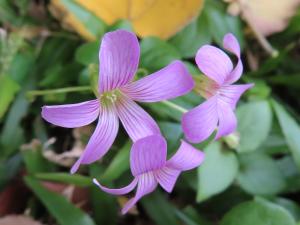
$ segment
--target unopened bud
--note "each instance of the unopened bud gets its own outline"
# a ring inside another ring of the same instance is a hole
[[[237,149],[240,143],[240,136],[238,132],[234,132],[229,135],[225,137],[224,138],[225,143],[231,148],[233,149]]]

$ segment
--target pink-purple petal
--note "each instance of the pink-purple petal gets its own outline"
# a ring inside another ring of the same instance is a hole
[[[196,55],[196,62],[200,70],[208,77],[213,80],[218,84],[221,85],[225,82],[226,78],[231,72],[233,68],[232,62],[231,61],[229,57],[221,50],[220,49],[210,45],[205,45],[199,49]]]
[[[236,38],[233,34],[229,33],[224,36],[223,43],[224,48],[235,55],[237,57],[238,61],[236,67],[230,72],[226,78],[225,83],[227,84],[231,84],[235,82],[239,79],[242,74],[243,70],[243,65],[240,56],[240,46]]]
[[[122,188],[114,189],[108,188],[102,185],[94,178],[93,181],[94,184],[98,186],[101,190],[107,193],[115,195],[122,195],[127,194],[133,190],[136,186],[138,182],[138,179],[136,178],[128,185]]]
[[[129,200],[125,205],[122,210],[122,213],[123,215],[127,213],[142,197],[154,191],[157,186],[157,182],[152,172],[148,173],[146,173],[139,176],[138,179],[138,184],[137,191],[135,197]]]
[[[89,101],[83,102],[82,103],[62,105],[48,106],[42,106],[42,116],[46,121],[55,125],[68,128],[72,128],[84,126],[89,124],[94,121],[98,117],[99,113],[99,109],[100,105],[98,100],[93,100]]]
[[[238,62],[236,66],[232,71],[227,77],[225,83],[227,84],[231,84],[237,81],[241,76],[243,72],[243,65],[241,60],[239,57]]]
[[[130,154],[130,165],[132,174],[135,176],[152,171],[160,169],[165,166],[166,162],[167,150],[167,144],[165,140],[162,136],[158,135],[153,135],[137,140],[133,145]]]
[[[176,169],[181,171],[190,170],[197,167],[204,161],[204,157],[205,157],[204,153],[199,150],[195,148],[191,145],[184,141],[182,141],[180,146],[178,150],[167,162],[167,166],[170,168]]]
[[[225,35],[223,39],[223,47],[227,50],[236,55],[236,57],[240,58],[240,46],[237,39],[236,38],[232,33],[229,33]]]
[[[99,55],[100,64],[99,73],[99,89],[100,93],[106,92],[122,86],[126,84],[131,81],[135,74],[137,70],[139,62],[140,50],[138,40],[135,34],[124,30],[116,30],[118,31],[109,32],[104,35],[101,45]]]
[[[160,134],[160,130],[158,126],[151,116],[144,110],[132,100],[126,96],[122,95],[124,96],[121,96],[116,104],[117,113],[125,129],[132,140],[135,141],[144,137],[155,134]]]
[[[155,102],[163,100],[171,99],[185,94],[192,90],[194,82],[191,76],[187,70],[184,64],[180,61],[175,61],[170,64],[164,68],[137,81],[131,83],[122,88],[125,93],[134,100],[144,102]]]
[[[237,103],[243,93],[250,88],[251,88],[255,85],[250,83],[250,84],[231,85],[226,85],[222,87],[221,88],[219,91],[219,99],[220,99],[230,105],[230,106],[234,111]]]
[[[188,140],[193,143],[198,143],[203,141],[209,137],[213,132],[216,129],[218,120],[217,107],[217,99],[215,95],[207,100],[203,103],[184,114],[182,118],[182,125],[183,131],[187,139]]]
[[[177,179],[180,174],[180,171],[176,169],[171,168],[167,166],[165,166],[165,167],[159,170],[155,171],[155,175],[156,179],[163,189],[167,191],[169,193],[171,193],[175,185]]]
[[[225,102],[221,100],[219,100],[218,103],[218,119],[219,117],[218,130],[215,139],[219,139],[221,137],[228,135],[236,130],[237,124],[237,120],[235,115],[231,107]]]
[[[100,114],[97,126],[84,151],[80,158],[76,162],[71,169],[71,173],[75,173],[79,168],[80,164],[89,164],[98,160],[109,150],[115,139],[118,132],[119,123],[118,118],[113,107],[101,107]]]

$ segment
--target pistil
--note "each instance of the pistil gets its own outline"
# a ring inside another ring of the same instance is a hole
[[[115,104],[115,103],[118,99],[118,98],[121,94],[119,90],[116,89],[108,92],[106,92],[104,93],[99,96],[99,99],[102,105],[106,105],[106,106]]]
[[[195,86],[194,91],[199,94],[206,99],[210,98],[210,97],[215,95],[216,94],[219,87],[218,86],[214,81],[204,76],[196,76],[198,77],[194,77],[195,81]]]

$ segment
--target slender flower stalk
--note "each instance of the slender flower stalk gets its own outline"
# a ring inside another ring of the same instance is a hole
[[[176,104],[170,101],[166,100],[161,102],[162,103],[170,108],[171,108],[181,113],[186,113],[188,110],[184,108],[179,105]]]
[[[63,127],[72,128],[84,126],[91,123],[98,118],[98,122],[95,130],[81,156],[71,169],[71,173],[75,173],[81,164],[89,164],[101,158],[109,150],[115,139],[118,132],[119,124],[120,120],[131,139],[135,141],[147,136],[160,133],[159,127],[149,114],[142,109],[135,101],[144,102],[156,102],[174,98],[185,94],[192,90],[194,85],[193,79],[182,62],[178,61],[173,62],[164,68],[137,81],[133,81],[133,77],[137,71],[139,62],[140,50],[137,37],[132,33],[122,30],[118,30],[104,35],[101,45],[99,55],[100,64],[99,69],[98,89],[96,92],[97,99],[75,104],[48,106],[42,107],[42,117],[47,121],[55,125]]]
[[[127,202],[122,210],[122,214],[127,213],[129,209],[133,207],[142,197],[154,191],[158,184],[166,191],[169,193],[173,190],[177,179],[182,171],[190,170],[199,166],[204,161],[204,153],[196,149],[192,146],[183,141],[177,152],[167,161],[167,144],[165,139],[159,135],[153,135],[141,139],[135,142],[132,147],[130,155],[130,166],[132,174],[134,177],[133,181],[128,185],[122,188],[116,189],[112,189],[102,186],[95,178],[93,181],[101,190],[114,195],[123,195],[129,193],[137,186],[137,191],[135,196]]]
[[[37,90],[29,91],[27,92],[27,96],[30,98],[37,96],[45,95],[56,94],[67,93],[72,92],[76,92],[89,91],[91,90],[90,86],[78,86],[74,87],[70,87],[54,89],[44,90]]]
[[[196,84],[196,91],[204,97],[206,101],[183,115],[182,122],[183,130],[187,139],[193,143],[198,143],[203,141],[209,137],[217,127],[217,131],[215,139],[228,135],[236,130],[237,120],[234,111],[237,103],[241,96],[245,91],[253,86],[253,84],[245,84],[241,85],[233,84],[235,82],[241,77],[243,70],[243,65],[240,56],[240,46],[233,34],[228,34],[224,36],[223,43],[224,48],[235,55],[238,60],[237,65],[234,67],[229,57],[222,50],[210,45],[205,45],[198,50],[195,60],[200,70],[204,73],[205,77],[201,81],[200,85]]]

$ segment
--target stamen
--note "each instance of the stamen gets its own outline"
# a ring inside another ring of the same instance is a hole
[[[207,99],[216,94],[219,88],[218,84],[208,78],[203,76],[204,77],[197,77],[197,79],[195,79],[195,86],[194,91],[199,94],[203,97]]]
[[[117,101],[118,97],[120,94],[118,90],[114,90],[112,91],[106,92],[100,95],[100,100],[101,104],[109,105],[113,104]]]

